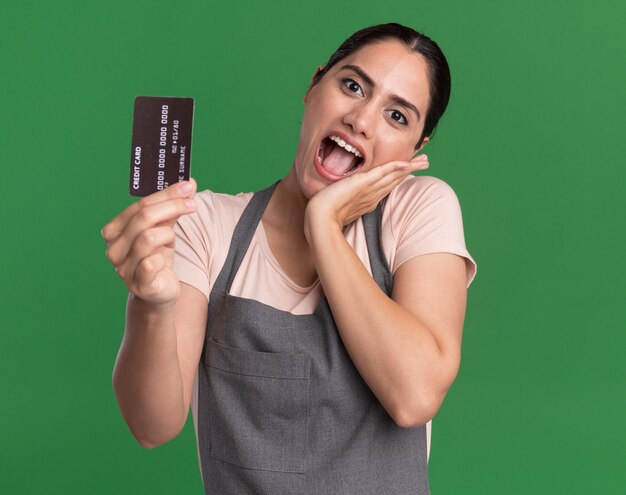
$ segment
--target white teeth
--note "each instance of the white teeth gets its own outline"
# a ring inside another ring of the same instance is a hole
[[[352,146],[348,144],[342,139],[336,136],[332,135],[328,137],[330,139],[348,151],[354,154],[361,159],[362,155],[357,148]]]

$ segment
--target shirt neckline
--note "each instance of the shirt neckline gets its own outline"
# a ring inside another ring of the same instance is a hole
[[[283,269],[271,251],[262,219],[261,219],[258,224],[255,237],[261,251],[274,270],[293,291],[304,294],[311,292],[320,282],[319,277],[318,276],[310,286],[301,286],[291,279]]]

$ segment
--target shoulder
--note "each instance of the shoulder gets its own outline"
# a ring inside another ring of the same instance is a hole
[[[219,193],[206,189],[195,194],[196,211],[178,218],[174,228],[175,232],[180,240],[179,245],[183,245],[182,241],[195,246],[201,245],[203,252],[214,252],[209,247],[215,248],[230,239],[237,223],[243,211],[254,193],[240,193],[235,195]]]
[[[433,201],[458,203],[458,199],[456,194],[452,187],[446,182],[439,178],[431,176],[416,176],[410,175],[392,190],[389,196],[389,200],[390,207],[409,206],[417,207],[426,205]]]
[[[196,193],[195,199],[197,207],[194,213],[181,217],[178,222],[182,226],[193,224],[203,230],[218,228],[221,226],[227,228],[232,224],[233,228],[254,193],[243,193],[234,194],[219,193],[206,189]]]
[[[232,212],[242,212],[250,200],[253,194],[252,192],[243,192],[236,194],[219,193],[208,189],[197,192],[195,198],[198,207],[206,211]]]
[[[383,211],[383,234],[388,233],[386,240],[389,246],[391,263],[394,272],[403,263],[409,259],[418,255],[439,252],[445,252],[457,254],[467,259],[468,286],[476,271],[476,264],[466,248],[462,212],[457,195],[451,186],[443,180],[432,176],[409,176],[391,191]]]
[[[236,225],[243,211],[254,193],[240,193],[235,195],[219,193],[206,189],[195,194],[196,211],[190,214],[179,217],[174,227],[174,232],[176,237],[175,248],[175,269],[181,281],[193,286],[202,292],[208,300],[212,282],[217,275],[215,268],[222,265]]]
[[[409,224],[425,226],[438,224],[448,221],[458,222],[462,221],[461,209],[457,195],[451,186],[443,180],[432,176],[414,176],[410,175],[392,190],[385,205],[383,219],[389,221],[392,229],[396,235],[400,236],[404,228]]]

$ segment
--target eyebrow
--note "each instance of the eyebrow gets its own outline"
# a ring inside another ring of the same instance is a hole
[[[355,65],[349,64],[341,66],[339,70],[352,70],[370,86],[375,89],[376,85],[372,78],[359,67]],[[418,120],[421,120],[421,115],[417,107],[410,102],[404,98],[394,94],[389,96],[393,102],[408,109],[413,111],[416,115]]]

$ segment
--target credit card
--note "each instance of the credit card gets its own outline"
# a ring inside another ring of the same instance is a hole
[[[133,123],[130,168],[130,182],[129,191],[132,196],[146,196],[181,181],[190,179],[191,152],[194,100],[190,98],[137,96],[135,100]]]

